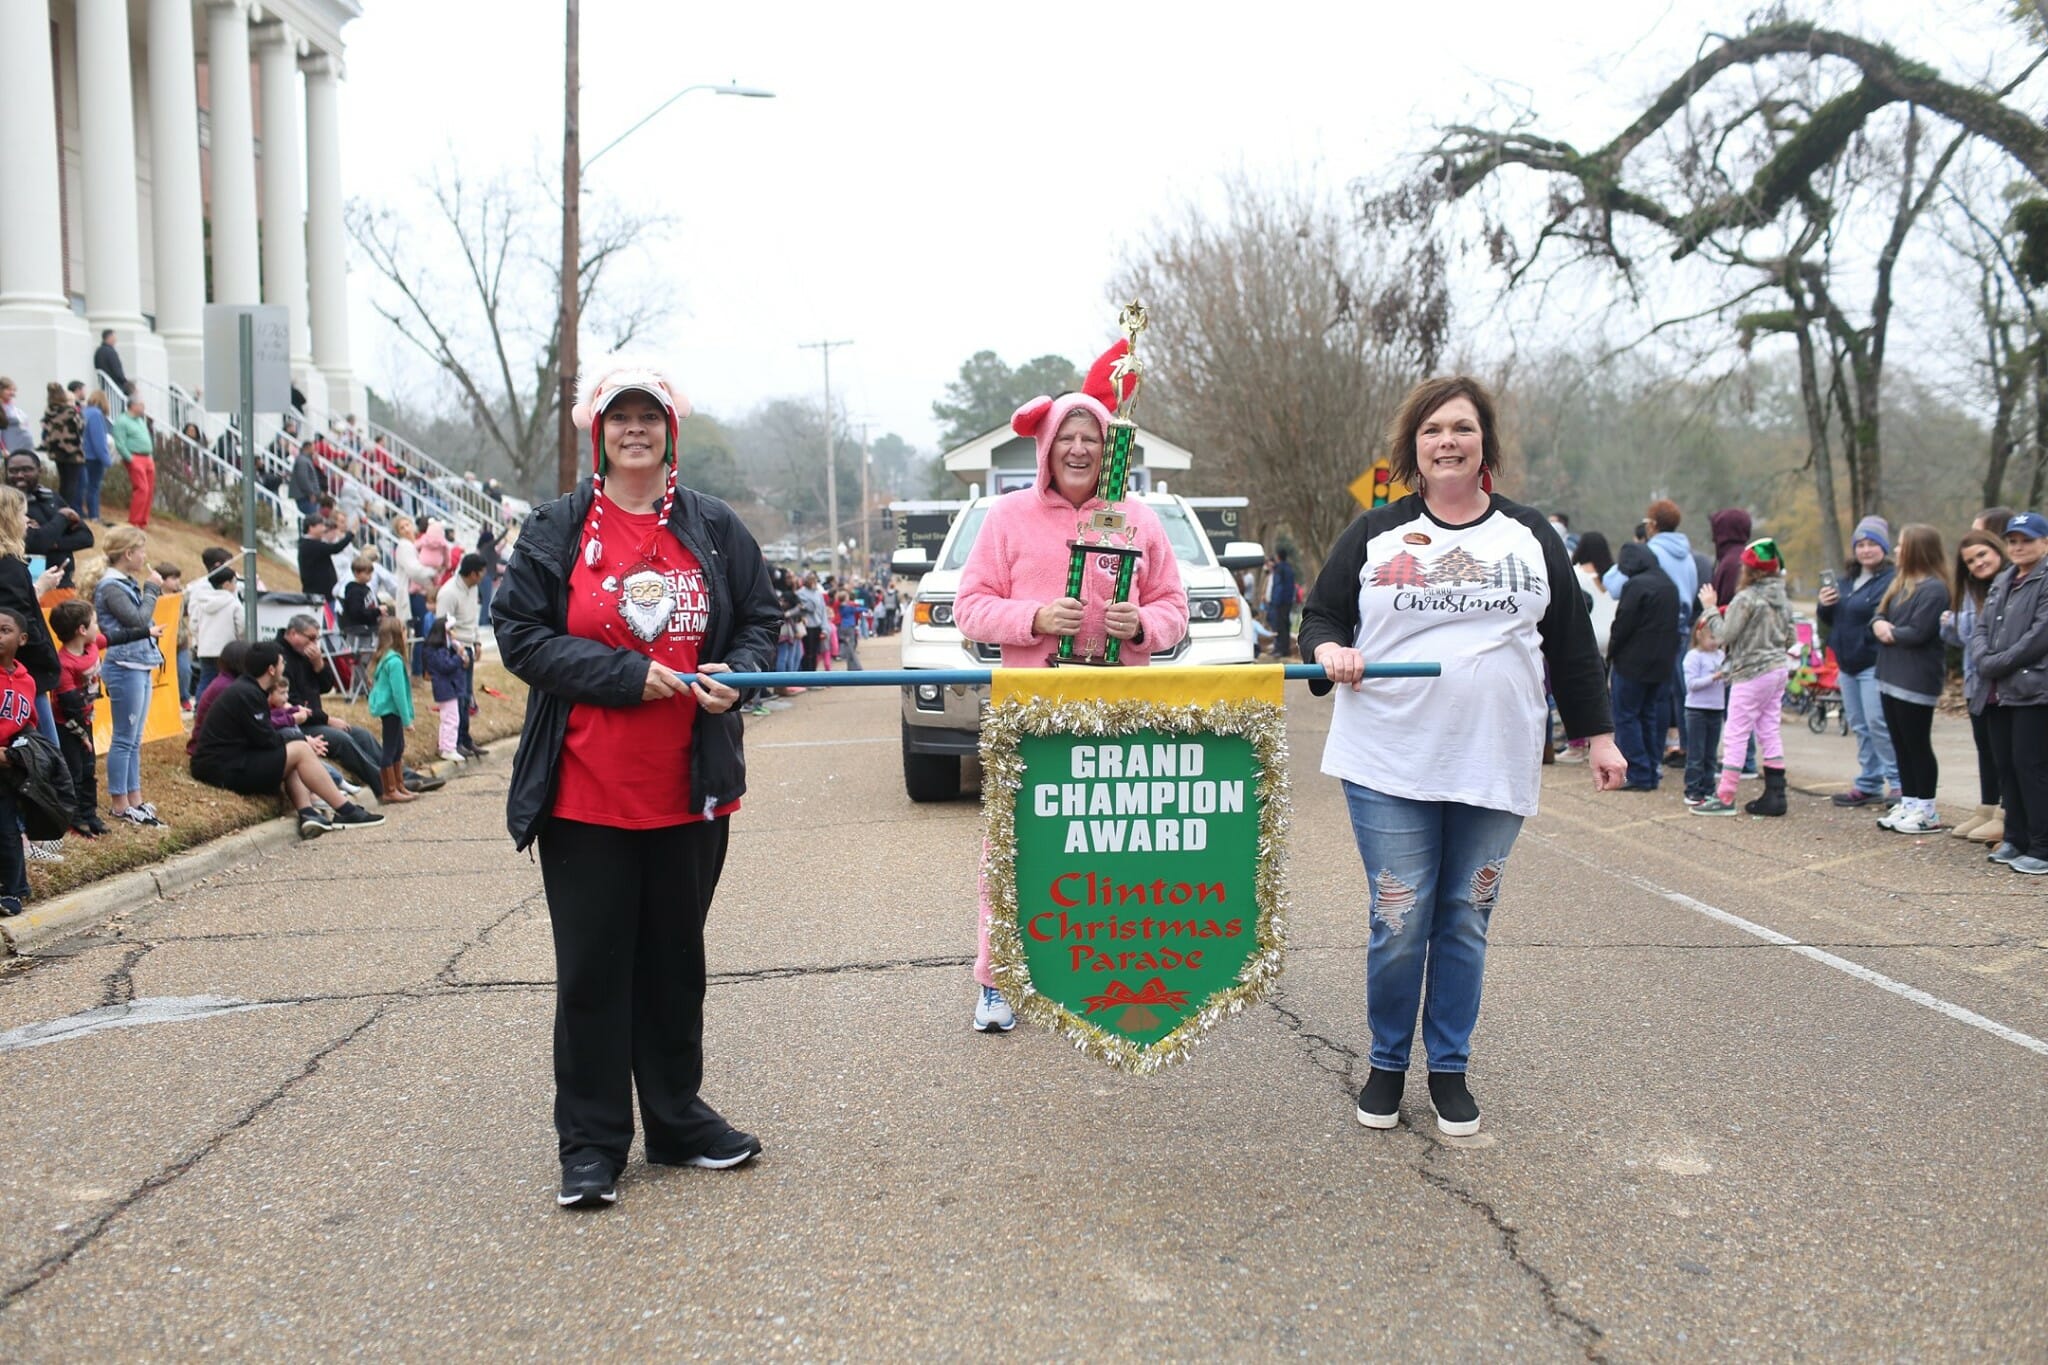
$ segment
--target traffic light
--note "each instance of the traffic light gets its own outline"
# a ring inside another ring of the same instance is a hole
[[[1376,507],[1385,506],[1389,501],[1392,482],[1390,464],[1385,460],[1379,460],[1372,468],[1372,493],[1370,505]]]
[[[881,510],[881,526],[884,531],[894,530],[894,517],[893,510],[885,505]]]

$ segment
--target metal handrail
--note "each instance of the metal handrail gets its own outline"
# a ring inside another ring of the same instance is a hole
[[[230,510],[229,500],[239,494],[244,480],[240,459],[240,435],[231,428],[219,438],[231,444],[237,454],[230,460],[209,446],[192,440],[179,429],[166,429],[160,426],[155,435],[159,443],[166,442],[188,463],[182,481],[199,493],[203,500],[219,498],[221,510]],[[272,552],[288,562],[294,558],[301,517],[289,500],[259,483],[255,491],[259,510],[269,512],[272,527],[267,545]]]

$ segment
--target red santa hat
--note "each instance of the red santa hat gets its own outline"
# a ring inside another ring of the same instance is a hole
[[[1050,446],[1066,417],[1079,410],[1091,414],[1105,437],[1114,411],[1135,394],[1139,379],[1135,373],[1112,380],[1111,369],[1129,351],[1129,341],[1120,339],[1093,362],[1080,390],[1053,397],[1039,396],[1022,405],[1013,416],[1011,427],[1016,434],[1035,439],[1041,474],[1047,466]]]

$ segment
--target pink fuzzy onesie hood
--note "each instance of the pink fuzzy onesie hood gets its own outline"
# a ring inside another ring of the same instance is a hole
[[[1050,456],[1053,434],[1072,411],[1087,411],[1106,430],[1110,414],[1102,402],[1084,392],[1034,400],[1018,410],[1012,429],[1037,441],[1038,468],[1035,486],[1001,495],[989,510],[962,573],[955,604],[955,623],[969,640],[1001,646],[1003,667],[1042,667],[1058,648],[1058,637],[1035,634],[1032,620],[1040,607],[1065,595],[1070,542],[1086,513],[1105,504],[1094,496],[1078,509],[1053,487]],[[1131,599],[1139,604],[1144,643],[1125,642],[1121,658],[1129,666],[1145,666],[1154,652],[1171,648],[1187,633],[1187,602],[1175,555],[1157,515],[1134,496],[1122,502],[1143,553],[1134,575]],[[1104,638],[1103,618],[1114,589],[1115,557],[1090,556],[1080,597],[1085,607],[1082,640]]]

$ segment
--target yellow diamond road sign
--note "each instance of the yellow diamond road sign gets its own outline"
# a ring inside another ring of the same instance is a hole
[[[1375,483],[1375,471],[1370,467],[1347,486],[1347,490],[1362,508],[1370,509],[1373,505]]]

